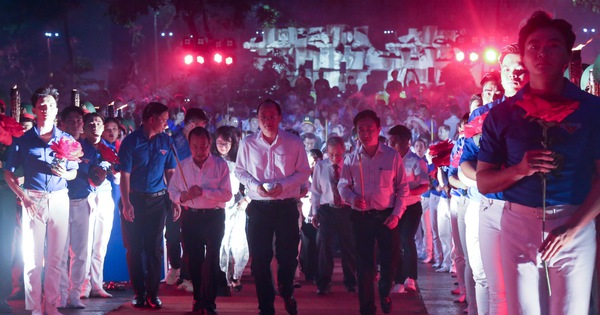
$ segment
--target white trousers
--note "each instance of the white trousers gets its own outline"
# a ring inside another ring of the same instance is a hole
[[[81,293],[81,288],[84,281],[88,255],[88,239],[89,229],[90,207],[88,197],[79,199],[70,199],[70,212],[67,241],[63,251],[63,257],[60,284],[60,297],[66,299],[70,295],[79,297]],[[68,257],[70,257],[70,267],[67,266]],[[65,300],[60,303],[64,305],[68,302]]]
[[[468,313],[473,314],[477,314],[477,308],[475,288],[475,283],[469,260],[467,244],[466,237],[466,217],[467,209],[470,203],[472,203],[469,198],[465,197],[464,202],[458,202],[457,214],[458,232],[460,239],[460,245],[463,251],[465,262],[464,278],[465,286],[465,292],[468,303]]]
[[[443,253],[442,246],[438,230],[438,205],[440,201],[440,196],[435,195],[431,194],[429,200],[429,213],[431,229],[432,237],[433,253],[433,257],[435,264],[441,265],[443,260]]]
[[[45,265],[45,272],[43,280],[46,308],[55,308],[59,301],[59,284],[61,273],[61,265],[67,237],[69,214],[69,201],[67,189],[50,193],[30,190],[25,191],[35,204],[37,208],[37,215],[32,219],[24,207],[22,216],[23,242],[24,277],[25,295],[25,305],[27,310],[42,310],[42,271]],[[45,253],[45,243],[47,247],[46,256]]]
[[[501,260],[500,250],[501,238],[501,222],[502,214],[505,202],[501,200],[482,197],[479,215],[479,241],[482,265],[487,279],[489,304],[489,313],[492,315],[508,315],[508,311],[506,303],[506,293],[504,281],[504,275]]]
[[[542,242],[542,237],[546,238],[550,231],[566,223],[577,209],[577,206],[558,206],[552,208],[557,209],[557,214],[547,215],[545,230],[542,230],[541,210],[524,206],[518,204],[506,202],[501,222],[502,228],[501,249],[502,261],[506,283],[506,292],[509,314],[523,314],[530,315],[547,314],[551,315],[574,314],[588,314],[592,279],[595,261],[596,245],[594,221],[583,227],[567,245],[548,261],[549,280],[551,289],[551,296],[549,296],[546,276],[538,249]]]
[[[421,203],[423,211],[421,219],[420,227],[420,231],[416,234],[415,239],[418,251],[423,258],[433,257],[433,252],[432,235],[430,215],[429,197],[421,197]]]
[[[476,300],[477,306],[477,313],[480,315],[489,315],[489,291],[487,279],[483,266],[481,254],[479,235],[479,227],[480,203],[476,202],[470,202],[467,208],[465,216],[466,231],[465,232],[467,251],[475,285]]]
[[[465,279],[464,277],[465,273],[465,255],[461,243],[459,231],[459,224],[464,225],[464,221],[459,223],[458,216],[459,207],[466,208],[462,211],[466,211],[467,198],[464,196],[458,196],[452,195],[450,201],[450,212],[452,229],[451,230],[453,245],[454,243],[452,254],[456,271],[458,286],[461,294],[466,294]]]
[[[443,258],[442,263],[442,267],[452,268],[452,239],[450,205],[450,198],[440,198],[437,207],[437,227],[439,239],[441,246]]]
[[[108,245],[113,225],[114,213],[114,203],[111,190],[94,192],[90,194],[90,210],[88,248],[88,262],[85,274],[85,281],[81,292],[88,296],[91,290],[97,291],[103,289],[103,275],[104,263]]]

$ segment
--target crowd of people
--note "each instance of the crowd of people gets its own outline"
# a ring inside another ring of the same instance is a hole
[[[343,91],[330,85],[321,72],[313,84],[302,69],[293,87],[284,77],[278,81],[278,100],[264,98],[254,110],[229,109],[216,115],[177,100],[128,107],[125,118],[101,115],[92,107],[66,106],[59,115],[57,90],[49,86],[34,91],[31,110],[21,117],[25,135],[14,139],[2,164],[5,181],[0,187],[2,252],[10,252],[22,243],[23,254],[4,255],[0,263],[0,312],[11,312],[5,298],[24,296],[26,309],[37,315],[56,315],[64,308],[85,308],[84,298],[112,298],[103,285],[103,268],[115,210],[119,209],[134,307],[162,308],[159,292],[165,232],[169,267],[165,281],[193,294],[192,312],[217,315],[217,296],[242,290],[242,274],[249,260],[257,294],[259,314],[275,314],[275,296],[279,294],[289,315],[298,313],[294,292],[300,273],[315,286],[315,295],[330,295],[335,253],[340,252],[345,290],[358,293],[359,314],[375,315],[378,303],[384,314],[392,311],[391,295],[418,290],[418,263],[432,264],[437,272],[457,275],[456,302],[465,304],[468,314],[588,314],[596,255],[595,218],[600,211],[598,120],[600,116],[600,99],[584,92],[563,77],[575,38],[570,24],[538,10],[520,30],[517,43],[504,47],[499,58],[500,72],[490,72],[481,79],[481,92],[466,100],[444,98],[443,102],[427,102],[420,84],[402,85],[395,69],[385,87],[370,80],[359,89],[351,79]],[[24,276],[11,281],[11,267]],[[56,146],[64,141],[66,152],[58,152]],[[79,145],[81,153],[70,157]],[[375,293],[376,278],[379,304]]]

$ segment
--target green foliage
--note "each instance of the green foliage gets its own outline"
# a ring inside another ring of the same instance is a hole
[[[600,0],[573,0],[573,5],[575,6],[582,7],[588,9],[589,9],[593,12],[600,14]]]

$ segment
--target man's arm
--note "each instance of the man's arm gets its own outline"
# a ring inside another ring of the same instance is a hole
[[[338,190],[342,198],[346,203],[356,207],[355,202],[357,198],[362,198],[359,194],[354,192],[354,175],[351,171],[354,153],[353,153],[345,157],[342,171],[338,185]],[[356,179],[360,181],[360,178]]]
[[[120,187],[122,203],[123,207],[122,209],[123,217],[128,221],[132,223],[135,217],[133,207],[130,201],[129,195],[130,191],[130,173],[121,170],[121,182]]]
[[[218,188],[206,188],[202,187],[203,196],[208,199],[220,202],[225,202],[230,201],[233,195],[232,192],[232,187],[230,179],[229,170],[227,163],[223,161],[223,163],[218,163],[220,171],[219,172],[220,182]]]
[[[304,147],[301,141],[295,141],[294,150],[296,152],[288,152],[293,156],[295,155],[297,158],[296,162],[294,166],[295,170],[291,175],[279,182],[284,190],[286,186],[300,187],[305,184],[310,176],[311,171],[308,162],[307,154],[305,152]]]
[[[245,139],[241,141],[236,160],[236,164],[234,172],[235,176],[239,179],[240,183],[244,185],[248,189],[254,191],[258,191],[259,187],[261,184],[254,176],[247,171],[248,163],[250,159],[248,145]]]
[[[553,151],[545,150],[533,150],[525,152],[521,161],[517,164],[509,167],[503,168],[499,165],[480,161],[477,164],[477,186],[480,193],[485,194],[505,191],[521,179],[539,172],[544,173],[549,173],[556,167],[553,163],[554,159],[551,155]]]
[[[313,216],[317,214],[318,209],[320,205],[320,200],[322,192],[322,188],[320,183],[321,171],[321,164],[319,161],[315,166],[313,172],[313,177],[310,189],[311,195],[311,213]]]
[[[591,189],[583,203],[564,225],[558,227],[551,231],[542,244],[539,249],[543,260],[548,260],[555,256],[556,254],[572,241],[576,234],[584,227],[597,217],[600,212],[600,160],[596,160],[596,175]]]

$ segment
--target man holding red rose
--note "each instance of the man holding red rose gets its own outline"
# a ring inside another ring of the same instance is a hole
[[[581,90],[562,76],[569,63],[575,36],[569,23],[563,20],[551,18],[547,13],[539,11],[533,14],[519,33],[519,45],[523,61],[530,75],[530,82],[512,98],[493,108],[484,123],[477,168],[477,182],[480,193],[502,192],[505,202],[501,223],[500,249],[506,287],[508,314],[548,314],[552,309],[552,314],[587,314],[595,259],[596,245],[594,219],[600,211],[600,181],[594,179],[600,174],[600,124],[600,99]],[[537,114],[531,110],[545,103],[547,108]],[[554,108],[557,115],[547,115]]]
[[[9,150],[8,158],[4,171],[5,180],[23,204],[23,250],[25,281],[25,305],[27,310],[31,310],[33,315],[42,315],[44,312],[49,315],[60,314],[56,308],[59,301],[60,266],[67,238],[67,231],[69,216],[69,198],[67,192],[67,181],[76,178],[78,163],[70,161],[52,166],[56,154],[50,148],[50,143],[66,138],[74,139],[54,126],[54,121],[58,112],[57,104],[58,98],[58,91],[50,86],[35,91],[32,97],[33,110],[37,117],[37,125],[15,141]],[[14,173],[19,167],[23,167],[24,183],[22,190]],[[45,298],[42,299],[42,281]],[[42,271],[45,267],[45,272],[42,280]]]

